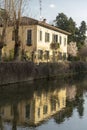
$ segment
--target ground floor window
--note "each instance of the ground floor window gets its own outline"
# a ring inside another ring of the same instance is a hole
[[[43,55],[43,51],[42,50],[38,50],[38,59],[41,59],[42,61]]]
[[[63,53],[63,60],[66,60],[67,58],[66,53]]]
[[[53,99],[55,100],[51,99],[51,111],[55,111],[56,109],[56,103],[55,99]]]
[[[44,54],[44,59],[47,60],[49,59],[49,51],[46,50]]]
[[[38,118],[40,118],[40,108],[38,108]]]
[[[25,115],[28,120],[29,118],[30,120],[30,104],[27,104],[25,107],[25,112],[26,110]]]
[[[61,59],[62,61],[62,53],[60,51],[58,55],[60,61]]]
[[[46,105],[44,105],[43,110],[43,114],[47,114],[48,110],[48,106]]]

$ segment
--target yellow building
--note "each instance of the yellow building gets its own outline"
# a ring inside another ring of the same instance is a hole
[[[50,25],[46,23],[46,20],[40,21],[30,18],[26,17],[22,17],[21,21],[21,25],[19,31],[20,38],[21,42],[21,50],[24,50],[25,53],[28,58],[28,59],[32,59],[32,55],[35,61],[52,61],[53,55],[53,50],[51,46],[51,45],[53,42],[56,46],[58,43],[58,46],[55,50],[54,48],[55,54],[56,58],[57,56],[57,60],[63,59],[61,58],[63,57],[67,58],[67,47],[68,35],[70,35],[70,33],[60,29],[54,26]],[[9,56],[14,50],[14,45],[15,41],[14,40],[14,36],[13,27],[8,27],[6,35],[6,45],[3,49],[3,56],[5,55]]]

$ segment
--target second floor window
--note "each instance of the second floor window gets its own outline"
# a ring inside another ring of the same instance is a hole
[[[42,40],[42,31],[40,31],[39,38],[41,42]]]
[[[58,41],[58,35],[53,34],[52,38],[52,42],[57,43]]]
[[[49,42],[50,38],[50,37],[49,33],[45,33],[45,42]]]
[[[64,46],[66,46],[66,38],[64,38]]]
[[[60,35],[59,43],[62,44],[62,37]]]
[[[27,45],[30,46],[32,45],[32,30],[27,30]]]

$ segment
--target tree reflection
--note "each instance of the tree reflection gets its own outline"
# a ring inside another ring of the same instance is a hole
[[[62,111],[61,112],[61,113],[56,114],[54,118],[55,122],[59,124],[63,123],[65,121],[66,117],[67,119],[73,116],[73,110],[76,109],[77,109],[77,111],[79,115],[79,116],[81,119],[84,115],[84,99],[83,95],[84,89],[86,87],[82,87],[82,86],[81,82],[80,84],[77,84],[76,89],[77,91],[75,96],[74,99],[70,100],[71,99],[67,98],[66,103],[66,108]]]
[[[84,100],[83,93],[85,89],[87,92],[87,87],[85,86],[84,86],[83,82],[78,82],[73,83],[73,82],[63,84],[65,83],[61,82],[63,83],[58,82],[55,80],[56,81],[51,81],[49,82],[45,81],[41,81],[41,83],[36,82],[31,85],[19,87],[14,86],[14,88],[10,87],[10,89],[8,88],[3,89],[3,93],[0,93],[0,102],[1,108],[4,108],[4,110],[9,110],[4,113],[4,117],[8,118],[9,121],[12,122],[12,130],[17,130],[17,125],[19,122],[22,126],[22,123],[24,123],[23,125],[27,124],[29,126],[33,126],[33,127],[39,124],[41,125],[43,121],[48,119],[49,118],[54,117],[54,121],[58,124],[64,123],[63,122],[67,119],[68,119],[73,116],[73,110],[76,109],[80,118],[82,118],[84,114]],[[0,116],[0,129],[3,130],[3,121],[5,121],[5,118],[2,118],[2,116]],[[21,121],[21,117],[23,117],[22,122],[19,121]],[[22,106],[22,112],[20,109]],[[1,114],[3,112],[1,111],[0,111]],[[11,108],[12,106],[12,110]],[[9,113],[11,114],[8,114]],[[8,115],[5,115],[6,114]],[[35,124],[36,123],[38,124]]]
[[[17,130],[17,126],[18,114],[19,116],[18,111],[18,104],[16,103],[14,104],[13,105],[13,121],[12,126],[12,130]]]
[[[0,130],[3,130],[3,124],[2,115],[0,115]]]
[[[83,106],[84,100],[85,99],[81,98],[78,104],[77,108],[78,114],[79,112],[79,116],[81,119],[84,115],[84,107]]]
[[[65,120],[65,111],[62,111],[58,113],[54,118],[55,122],[59,124],[63,123]]]
[[[76,97],[77,109],[78,113],[80,118],[82,118],[84,114],[84,106],[82,105],[84,105],[83,92],[84,90],[82,86],[78,87],[77,88],[77,93]]]

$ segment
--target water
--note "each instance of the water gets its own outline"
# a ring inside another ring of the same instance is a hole
[[[79,76],[81,77],[76,76],[76,77],[64,80],[52,80],[48,81],[46,80],[36,81],[32,83],[26,83],[16,84],[5,86],[0,86],[0,130],[86,130],[87,128],[87,81],[87,77],[85,76]]]

